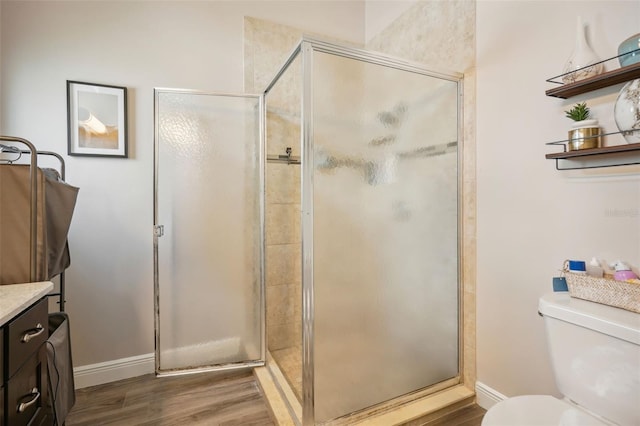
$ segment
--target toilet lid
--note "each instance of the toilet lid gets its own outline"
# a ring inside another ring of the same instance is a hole
[[[607,424],[602,421],[588,414],[584,411],[568,403],[548,395],[528,395],[509,398],[500,402],[488,410],[483,419],[482,426],[549,426],[553,425],[572,426],[601,426]]]

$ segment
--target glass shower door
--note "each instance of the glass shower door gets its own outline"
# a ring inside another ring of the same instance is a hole
[[[156,335],[156,372],[161,375],[193,370],[228,369],[262,364],[264,359],[263,335],[262,250],[262,206],[261,123],[262,97],[253,95],[240,96],[158,89],[155,93],[155,163],[154,244]]]

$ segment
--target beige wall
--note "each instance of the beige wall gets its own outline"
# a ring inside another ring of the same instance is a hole
[[[594,51],[603,59],[614,56],[619,42],[638,31],[640,20],[640,1],[592,1],[570,2],[521,1],[517,2],[479,1],[477,5],[477,172],[478,220],[477,336],[478,381],[505,395],[557,393],[548,358],[543,323],[537,312],[538,297],[551,290],[551,280],[566,258],[589,259],[594,255],[611,261],[620,258],[640,266],[640,166],[567,172],[556,171],[554,163],[544,155],[558,150],[543,144],[565,138],[570,124],[563,112],[576,102],[585,101],[590,105],[605,131],[617,131],[613,119],[613,105],[621,84],[566,100],[546,97],[543,92],[550,87],[544,80],[560,73],[574,46],[576,15],[580,14],[588,25]],[[610,145],[624,143],[620,136],[607,138]],[[608,69],[617,68],[618,64],[609,62]],[[612,210],[629,214],[610,214]]]
[[[227,92],[243,92],[243,17],[250,15],[357,42],[364,37],[363,2],[240,2],[44,2],[2,1],[2,54],[1,58],[2,94],[2,127],[5,132],[32,140],[38,148],[66,154],[66,79],[125,86],[129,88],[130,159],[116,159],[67,157],[67,181],[81,188],[70,235],[72,264],[67,274],[67,309],[72,320],[74,363],[78,366],[114,360],[153,352],[153,262],[152,257],[153,185],[153,87],[172,87]]]
[[[369,42],[372,38],[376,36],[394,21],[417,2],[417,0],[375,0],[365,2],[365,36],[364,41]]]

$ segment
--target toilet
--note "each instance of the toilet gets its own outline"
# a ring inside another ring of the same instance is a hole
[[[560,399],[546,395],[528,395],[509,398],[496,404],[487,411],[482,422],[482,426],[546,426],[557,425],[572,426],[610,425],[631,426],[640,425],[640,314],[609,306],[571,297],[565,292],[545,294],[539,301],[539,313],[544,319],[550,357],[557,386],[564,398]]]

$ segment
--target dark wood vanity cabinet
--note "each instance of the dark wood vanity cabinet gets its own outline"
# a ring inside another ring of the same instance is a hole
[[[48,305],[45,297],[29,307],[5,324],[0,331],[0,341],[3,347],[1,352],[2,380],[3,389],[0,398],[2,398],[3,415],[0,419],[0,426],[22,426],[43,424],[46,416],[45,402],[47,401],[47,371],[45,342],[48,337]]]

